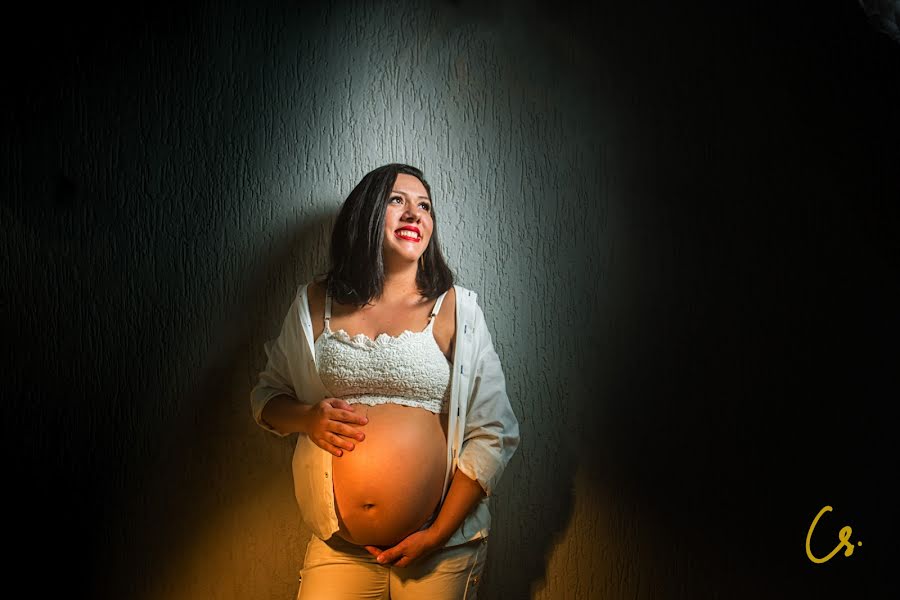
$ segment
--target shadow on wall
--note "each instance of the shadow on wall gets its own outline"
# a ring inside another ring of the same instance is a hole
[[[510,393],[511,403],[520,423],[520,445],[504,473],[499,492],[494,495],[490,507],[492,517],[491,536],[482,591],[493,590],[497,595],[485,598],[525,599],[530,598],[555,598],[559,592],[569,592],[578,586],[558,580],[574,572],[566,568],[579,558],[564,557],[562,569],[557,561],[559,556],[571,550],[571,537],[581,538],[580,523],[574,522],[576,498],[576,474],[579,464],[575,450],[570,440],[573,435],[565,420],[557,417],[535,424],[540,418],[528,418],[547,409],[553,411],[552,404],[574,401],[574,395],[565,390],[553,395],[526,391],[520,397],[533,403],[542,402],[547,406],[528,405]],[[552,366],[548,363],[546,368],[557,373],[565,373],[565,366]],[[550,595],[535,596],[541,590],[550,590]]]
[[[147,579],[137,588],[134,583],[135,566],[127,563],[101,575],[114,580],[113,589],[142,598],[196,598],[215,589],[216,573],[243,563],[247,567],[242,573],[223,576],[241,597],[254,597],[265,580],[272,586],[272,574],[299,569],[307,539],[294,499],[290,467],[296,435],[279,438],[263,431],[253,422],[249,404],[249,391],[266,362],[262,342],[277,335],[296,288],[317,273],[311,257],[321,256],[320,244],[335,215],[322,211],[308,218],[265,262],[265,268],[250,275],[241,288],[248,291],[236,310],[231,332],[219,338],[223,344],[212,352],[193,390],[183,393],[183,408],[170,429],[157,435],[162,444],[155,464],[148,466],[146,480],[127,496],[131,505],[121,507],[122,523],[110,530],[131,532],[128,549],[139,549]],[[248,365],[259,365],[259,369],[245,370]],[[234,477],[235,486],[226,485]]]

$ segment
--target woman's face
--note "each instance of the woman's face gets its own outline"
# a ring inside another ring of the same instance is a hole
[[[433,232],[433,222],[431,212],[431,203],[427,191],[421,181],[414,176],[406,174],[398,174],[395,183],[389,196],[386,209],[383,251],[385,255],[385,263],[393,262],[394,258],[414,262],[425,252]]]

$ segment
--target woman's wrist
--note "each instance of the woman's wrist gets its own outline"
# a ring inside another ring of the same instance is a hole
[[[452,536],[452,532],[448,533],[435,526],[433,524],[423,531],[429,538],[429,545],[436,548],[443,547]]]
[[[294,409],[297,413],[296,419],[298,432],[304,434],[309,434],[309,415],[313,407],[311,405],[305,404],[295,400],[295,405]]]
[[[261,420],[278,431],[286,434],[298,432],[304,434],[308,432],[308,416],[311,406],[302,403],[288,394],[281,394],[271,398],[266,404],[260,416]]]

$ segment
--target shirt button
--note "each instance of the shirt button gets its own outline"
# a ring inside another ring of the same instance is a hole
[[[473,577],[472,581],[473,585],[477,585],[478,581],[478,577],[477,575]]]
[[[329,476],[327,472],[326,471],[325,475],[326,480]]]

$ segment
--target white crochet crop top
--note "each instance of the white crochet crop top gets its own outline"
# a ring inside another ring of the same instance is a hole
[[[424,330],[417,332],[407,330],[395,337],[382,332],[373,340],[361,333],[351,337],[343,328],[335,332],[330,329],[331,299],[326,290],[324,331],[315,342],[316,365],[322,382],[331,395],[353,404],[358,403],[370,406],[389,403],[422,408],[434,413],[447,413],[449,409],[451,364],[439,347],[433,335],[433,324],[446,292],[437,299]]]

